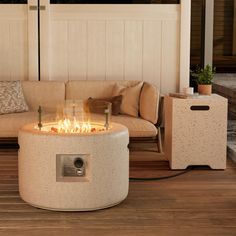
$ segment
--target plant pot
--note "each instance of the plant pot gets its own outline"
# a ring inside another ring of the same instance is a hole
[[[198,86],[198,90],[199,94],[206,95],[211,95],[212,91],[212,85],[211,84],[205,85],[199,84]]]

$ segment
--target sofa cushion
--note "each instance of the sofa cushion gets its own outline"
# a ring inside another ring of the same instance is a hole
[[[38,114],[37,112],[24,112],[22,113],[14,113],[0,116],[0,137],[17,137],[19,129],[24,125],[28,123],[37,122]]]
[[[24,125],[30,123],[38,123],[38,112],[34,111],[30,111],[28,112],[27,112],[7,114],[0,116],[0,137],[17,137],[19,129]],[[42,122],[47,121],[53,121],[55,118],[55,114],[53,113],[47,113],[42,115]]]
[[[122,85],[115,84],[114,88],[113,93],[114,96],[121,95],[123,96],[121,106],[121,114],[124,114],[136,117],[140,116],[139,115],[139,105],[140,95],[141,89],[143,85],[143,82],[139,82],[138,84],[131,86],[126,87]]]
[[[157,134],[157,128],[150,122],[146,120],[139,118],[132,117],[127,115],[120,115],[118,116],[111,116],[111,121],[114,122],[121,124],[127,127],[129,131],[129,136],[132,137],[155,137]],[[96,114],[91,114],[91,121],[95,121],[94,122],[98,121],[103,123],[104,122],[105,124],[105,117],[104,115]]]
[[[19,81],[0,81],[0,115],[3,114],[5,114],[17,112],[23,112],[28,111],[29,108],[28,107],[25,101],[25,100],[22,89],[21,82]]]
[[[148,83],[144,82],[141,92],[140,97],[140,116],[144,119],[149,121],[155,124],[157,123],[158,115],[159,96],[159,94],[155,86],[152,85]]]
[[[64,103],[65,99],[65,83],[63,82],[51,81],[22,81],[22,85],[25,98],[28,105],[31,111],[36,111],[38,110],[38,106],[41,105],[42,106],[42,110],[46,112],[56,112],[57,108],[57,106]]]
[[[131,86],[136,84],[140,82],[141,81],[135,81],[115,80],[86,80],[82,81],[68,81],[66,84],[66,99],[79,99],[86,100],[90,97],[97,98],[111,97],[114,96],[113,93],[113,89],[115,84],[127,86]]]

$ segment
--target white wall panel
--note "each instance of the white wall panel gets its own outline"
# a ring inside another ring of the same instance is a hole
[[[27,11],[27,5],[18,5],[2,4],[0,10],[0,80],[24,80],[28,79],[28,48]]]
[[[143,80],[153,83],[154,80],[156,85],[160,88],[161,80],[161,72],[162,50],[162,26],[161,21],[144,21],[143,30]]]
[[[95,21],[88,21],[88,65],[87,78],[90,80],[103,80],[105,79],[106,71],[106,62],[105,58],[106,54],[106,22],[101,20],[97,21],[93,20]]]
[[[118,79],[123,80],[143,80],[151,82],[161,89],[162,93],[177,91],[184,86],[188,85],[189,65],[189,47],[185,47],[189,42],[190,4],[188,0],[182,0],[180,5],[161,5],[157,4],[149,5],[111,5],[51,4],[46,0],[41,1],[47,8],[41,12],[42,19],[41,23],[41,80],[91,80],[95,79],[108,80]],[[29,4],[2,4],[0,10],[0,80],[29,79],[36,80],[38,75],[37,22],[37,11],[29,10],[29,5],[37,5],[37,0],[29,0]]]
[[[87,69],[88,61],[87,46],[88,42],[87,41],[88,37],[87,36],[87,21],[70,21],[69,23],[68,36],[68,72],[69,80],[86,80],[87,76]]]
[[[178,91],[179,87],[179,54],[180,56],[179,47],[179,26],[178,21],[175,21],[170,20],[166,21],[163,21],[162,24],[162,53],[161,72],[161,90],[163,94],[173,91]]]
[[[10,57],[10,53],[9,55],[10,49],[10,22],[6,20],[0,20],[0,36],[1,34],[0,41],[0,80],[10,80],[11,78],[11,73],[10,64],[11,66]]]
[[[51,57],[50,68],[51,70],[49,79],[54,80],[99,80],[143,80],[153,83],[165,93],[178,91],[179,79],[180,41],[180,5],[82,5],[62,5],[54,4],[50,6],[51,35],[49,35],[51,42]]]
[[[11,47],[9,51],[10,54],[11,80],[19,80],[19,79],[23,80],[27,80],[28,78],[28,56],[27,52],[28,50],[27,29],[26,25],[27,25],[26,21],[22,20],[15,20],[10,23],[10,41]]]
[[[51,24],[51,31],[50,52],[50,75],[53,80],[60,80],[65,81],[69,79],[68,74],[68,27],[68,23],[64,21],[52,21]]]
[[[125,80],[142,80],[142,68],[143,38],[143,31],[142,33],[143,27],[143,22],[141,21],[126,21],[125,24],[125,62],[124,60],[125,66]]]
[[[124,78],[124,29],[125,29],[124,25],[124,21],[120,20],[110,20],[112,21],[107,21],[106,26],[106,79],[109,80],[123,80]]]

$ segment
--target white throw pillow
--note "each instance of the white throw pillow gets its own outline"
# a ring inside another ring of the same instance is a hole
[[[0,114],[4,114],[20,112],[24,112],[29,110],[29,109],[25,101],[22,89],[21,82],[19,81],[0,81]]]
[[[113,96],[115,96],[122,95],[121,112],[121,114],[124,114],[136,117],[140,116],[139,115],[139,106],[140,94],[143,84],[143,82],[139,82],[139,83],[133,86],[125,87],[121,85],[115,84],[113,92]]]

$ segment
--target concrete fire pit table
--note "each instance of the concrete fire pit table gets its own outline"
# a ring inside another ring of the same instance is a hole
[[[50,128],[53,124],[46,124],[40,131],[37,127],[37,124],[29,124],[23,127],[19,133],[19,189],[22,199],[33,206],[46,209],[64,211],[84,211],[95,210],[110,207],[119,203],[126,198],[128,193],[129,179],[129,154],[127,146],[129,141],[128,131],[126,127],[115,123],[111,123],[109,130],[98,131],[85,133],[59,133],[49,132]]]

